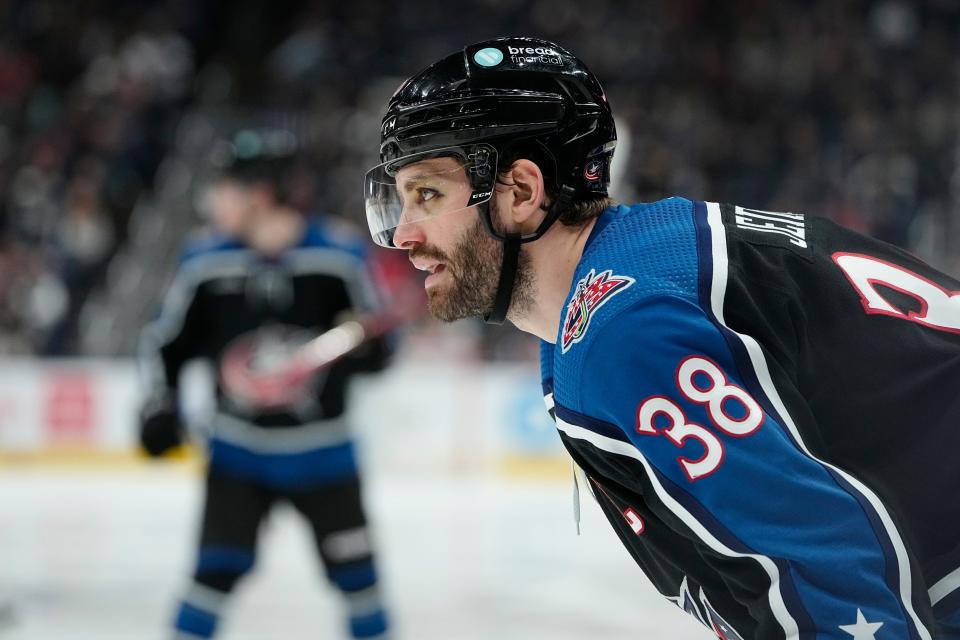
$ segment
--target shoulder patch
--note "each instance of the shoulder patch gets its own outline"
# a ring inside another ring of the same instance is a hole
[[[564,320],[561,337],[561,353],[566,353],[572,345],[582,340],[588,329],[592,318],[595,312],[616,294],[626,289],[636,281],[628,276],[613,275],[612,270],[607,270],[599,274],[592,268],[577,284],[573,295],[568,305]]]

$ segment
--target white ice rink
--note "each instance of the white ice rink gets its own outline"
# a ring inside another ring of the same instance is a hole
[[[614,536],[591,497],[583,494],[583,535],[576,536],[572,515],[571,482],[556,480],[511,479],[499,474],[454,475],[445,473],[416,476],[384,471],[369,478],[365,492],[381,553],[381,569],[398,640],[706,639],[713,636],[655,592]],[[188,465],[165,463],[111,468],[0,467],[0,639],[9,640],[161,640],[167,638],[175,603],[192,563],[199,494],[199,472]],[[218,637],[225,640],[320,639],[343,638],[336,594],[325,585],[304,526],[291,511],[280,510],[271,521],[261,542],[257,568],[232,600]]]

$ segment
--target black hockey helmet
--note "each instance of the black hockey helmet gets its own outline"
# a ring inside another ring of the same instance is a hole
[[[236,131],[230,139],[218,141],[211,155],[211,164],[214,169],[214,180],[226,179],[249,185],[260,183],[272,184],[278,202],[285,203],[289,194],[290,182],[295,168],[299,150],[299,144],[293,132],[285,129],[245,128]]]
[[[398,224],[477,205],[487,231],[505,243],[504,264],[493,319],[501,321],[509,304],[519,244],[540,238],[570,203],[586,197],[606,195],[616,134],[613,117],[600,83],[579,59],[555,43],[536,38],[506,37],[476,43],[446,57],[404,82],[392,97],[381,125],[380,165],[368,171],[365,182],[366,214],[374,240],[383,246],[394,247],[393,236]],[[532,233],[521,235],[499,233],[491,222],[488,204],[495,186],[499,158],[509,155],[521,143],[536,148],[542,169],[557,196],[540,226]],[[469,192],[454,198],[445,198],[442,210],[426,207],[412,213],[404,207],[394,179],[401,167],[439,157],[458,159],[455,170],[465,170],[470,182]]]

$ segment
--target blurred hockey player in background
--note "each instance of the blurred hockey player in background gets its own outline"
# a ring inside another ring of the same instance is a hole
[[[283,148],[275,151],[248,133],[207,193],[216,232],[188,244],[158,319],[143,332],[142,361],[149,397],[142,411],[141,444],[151,456],[161,456],[185,437],[177,406],[178,381],[184,362],[198,357],[212,360],[218,372],[216,412],[209,429],[205,501],[193,582],[180,605],[175,624],[177,638],[208,638],[214,635],[225,601],[237,582],[254,564],[258,531],[274,503],[287,501],[308,520],[329,579],[345,598],[352,638],[386,638],[388,623],[379,589],[371,540],[361,502],[361,485],[351,430],[344,419],[346,386],[352,374],[385,367],[389,350],[383,338],[374,339],[331,366],[315,372],[289,372],[289,362],[305,344],[351,315],[370,313],[379,304],[361,239],[339,222],[323,217],[308,217],[291,205],[287,192],[295,158]]]
[[[391,99],[381,126],[380,164],[367,173],[364,195],[371,232],[380,245],[407,250],[413,264],[430,273],[425,282],[433,315],[448,321],[479,314],[496,323],[506,319],[540,339],[544,398],[565,445],[623,543],[659,591],[724,640],[844,638],[885,640],[960,639],[960,400],[960,283],[904,251],[813,216],[673,198],[647,204],[616,205],[606,195],[616,133],[606,94],[584,63],[556,44],[533,38],[501,38],[469,46],[440,60],[402,85]]]

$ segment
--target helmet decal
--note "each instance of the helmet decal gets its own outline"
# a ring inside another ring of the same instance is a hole
[[[486,47],[474,53],[473,58],[475,63],[483,67],[493,67],[501,63],[505,55],[500,49],[493,47]]]
[[[603,161],[598,159],[593,159],[587,162],[584,173],[584,178],[589,182],[596,182],[602,178]]]

